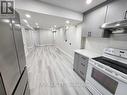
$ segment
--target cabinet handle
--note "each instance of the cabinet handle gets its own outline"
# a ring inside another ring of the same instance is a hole
[[[124,19],[127,19],[127,9],[125,12]]]
[[[79,72],[83,75],[85,74],[81,71]]]
[[[81,63],[81,65],[85,67],[85,64]]]
[[[87,60],[87,58],[82,57],[82,59]]]

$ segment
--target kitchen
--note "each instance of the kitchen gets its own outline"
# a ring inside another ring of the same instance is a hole
[[[63,0],[14,0],[2,0],[0,3],[1,8],[0,21],[0,95],[58,95],[56,94],[63,95],[126,95],[127,83],[127,27],[127,1],[125,0]],[[2,4],[8,5],[6,8],[11,11],[5,12],[4,8]],[[9,14],[12,10],[13,5],[13,14]],[[11,8],[9,9],[9,4],[12,4]]]

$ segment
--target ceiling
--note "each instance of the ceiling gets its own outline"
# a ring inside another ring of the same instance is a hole
[[[31,27],[35,28],[38,26],[34,23],[38,23],[39,27],[43,29],[51,29],[49,28],[54,27],[55,24],[57,29],[58,28],[66,25],[65,21],[66,22],[68,20],[69,20],[71,25],[76,25],[81,22],[69,19],[59,17],[48,15],[37,13],[24,10],[18,10],[18,11],[20,15],[21,22],[23,26],[27,26],[27,24],[22,20],[25,19],[26,19]],[[31,18],[26,18],[25,14],[27,14],[31,15]]]
[[[66,25],[65,21],[66,22],[68,20],[69,20],[71,25],[76,25],[80,23],[80,22],[75,20],[59,17],[50,15],[39,13],[34,12],[30,11],[29,11],[18,9],[18,11],[20,14],[21,21],[22,25],[27,27],[28,24],[32,27],[35,28],[37,28],[37,25],[34,23],[38,23],[39,27],[39,28],[46,29],[51,29],[49,28],[54,27],[55,24],[57,29],[58,28]],[[106,0],[93,0],[91,4],[87,5],[86,2],[86,0],[37,0],[40,1],[45,2],[51,5],[53,5],[64,8],[75,11],[82,12],[82,13],[94,7],[103,2],[108,1]],[[26,18],[25,14],[28,14],[32,17],[30,18]],[[29,22],[28,23],[27,25],[23,20],[24,19],[25,19]]]
[[[87,5],[86,2],[86,0],[40,0],[38,1],[42,1],[46,3],[54,5],[60,7],[68,9],[79,12],[83,12],[82,13],[100,4],[108,0],[93,0],[91,4]]]

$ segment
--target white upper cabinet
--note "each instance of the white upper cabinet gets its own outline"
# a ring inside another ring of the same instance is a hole
[[[108,5],[108,9],[107,13],[106,20],[107,23],[111,22],[120,21],[118,20],[123,20],[124,18],[125,13],[127,10],[127,0],[115,0],[109,4]]]
[[[125,15],[125,13],[127,10],[127,0],[115,0],[111,2],[105,6],[104,6],[100,8],[98,8],[91,12],[85,15],[84,18],[82,33],[82,36],[85,37],[101,37],[105,36],[102,34],[104,33],[102,28],[101,30],[100,27],[103,23],[107,23],[119,21],[124,19]]]
[[[105,22],[105,18],[106,14],[107,6],[103,6],[103,7],[97,9],[85,15],[84,18],[83,26],[82,35],[84,37],[102,37],[103,35],[103,31],[104,30],[100,29],[101,25]]]

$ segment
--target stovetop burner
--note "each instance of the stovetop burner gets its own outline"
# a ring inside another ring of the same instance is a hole
[[[123,73],[127,74],[127,64],[122,63],[108,58],[102,56],[100,57],[93,58],[93,60],[97,61],[105,65],[110,66],[110,67],[115,69]]]

